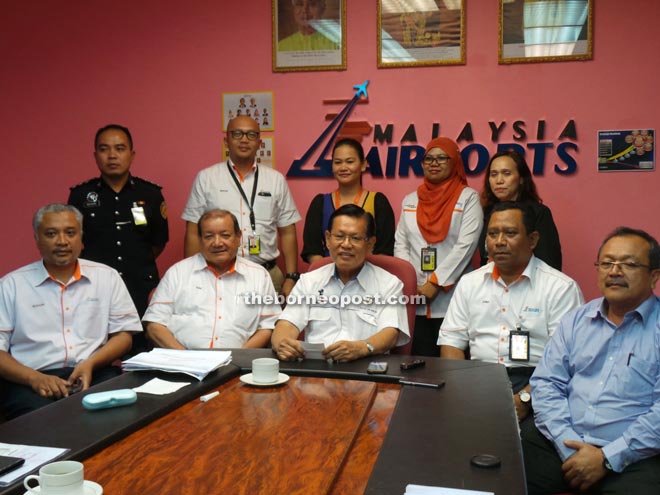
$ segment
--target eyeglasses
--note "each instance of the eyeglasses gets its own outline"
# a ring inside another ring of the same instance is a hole
[[[430,165],[434,163],[437,163],[438,165],[442,165],[447,163],[450,159],[451,158],[447,155],[436,155],[438,156],[425,155],[422,160],[425,165]]]
[[[338,244],[342,244],[347,239],[351,245],[357,245],[368,240],[370,237],[363,237],[355,235],[335,234],[331,234],[331,236]]]
[[[228,132],[234,140],[242,140],[243,136],[247,136],[248,140],[253,141],[257,140],[261,134],[257,131],[252,131],[232,130]]]
[[[603,261],[601,262],[595,262],[593,266],[597,266],[600,271],[605,273],[610,272],[617,265],[622,271],[627,272],[631,272],[642,268],[649,269],[650,265],[646,265],[635,262],[609,261]]]

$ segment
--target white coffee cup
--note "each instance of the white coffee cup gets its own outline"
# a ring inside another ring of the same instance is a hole
[[[25,488],[31,493],[43,495],[84,495],[84,467],[82,463],[75,461],[61,461],[44,465],[39,470],[39,475],[30,475],[25,478],[23,483]],[[35,487],[30,486],[29,480],[38,480],[39,491],[35,491]]]
[[[255,383],[262,384],[268,384],[277,382],[279,374],[279,360],[272,358],[259,358],[252,361],[252,378]]]

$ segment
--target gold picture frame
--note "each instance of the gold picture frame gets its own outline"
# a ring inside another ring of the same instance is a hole
[[[498,60],[500,64],[529,63],[580,60],[591,60],[593,56],[593,0],[559,0],[539,2],[538,0],[499,0],[499,39]]]
[[[346,70],[346,0],[272,0],[272,72],[342,70]]]
[[[378,0],[377,24],[378,38],[378,68],[454,65],[464,65],[466,61],[465,36],[465,0]]]

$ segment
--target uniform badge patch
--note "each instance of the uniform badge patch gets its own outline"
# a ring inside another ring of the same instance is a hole
[[[85,207],[96,207],[100,206],[100,202],[99,197],[97,192],[92,191],[87,194],[84,204]]]

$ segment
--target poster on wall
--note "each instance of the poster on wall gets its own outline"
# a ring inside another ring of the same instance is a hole
[[[395,67],[447,65],[456,65],[465,64],[465,0],[427,0],[411,2],[407,1],[378,0],[378,68]]]
[[[654,129],[638,130],[618,130],[598,131],[598,171],[651,171],[655,170],[654,149]]]
[[[226,131],[228,122],[235,117],[240,116],[247,116],[252,118],[259,124],[261,131],[274,131],[273,100],[273,91],[267,91],[265,92],[222,93],[222,107],[223,117],[222,130]]]
[[[345,18],[346,0],[272,0],[272,67],[274,72],[299,71],[346,70],[346,25]]]
[[[547,0],[543,1],[533,0],[499,0],[499,36],[498,59],[500,64],[565,61],[574,60],[591,60],[593,55],[593,0]]]
[[[257,164],[266,166],[274,168],[274,148],[273,137],[261,137],[261,142],[259,150],[257,151],[255,161],[256,159]],[[228,150],[225,142],[223,139],[223,160],[228,160]]]

